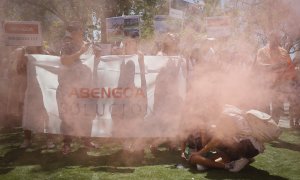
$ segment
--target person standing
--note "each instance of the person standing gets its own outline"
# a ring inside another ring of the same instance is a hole
[[[27,55],[32,54],[42,54],[47,55],[50,53],[42,48],[44,47],[38,46],[33,46],[29,47],[24,47],[18,48],[14,51],[14,55],[15,53],[17,60],[16,58],[17,63],[16,70],[21,79],[20,79],[18,91],[17,92],[19,96],[18,98],[20,103],[19,106],[23,111],[24,112],[24,108],[27,108],[28,113],[35,112],[34,110],[36,110],[40,113],[37,113],[31,116],[31,123],[27,123],[23,122],[24,135],[24,139],[22,144],[19,146],[22,148],[28,148],[31,146],[32,136],[32,129],[36,129],[36,127],[40,127],[40,124],[42,124],[42,121],[45,114],[45,109],[43,106],[37,107],[33,107],[36,109],[30,109],[32,108],[32,104],[36,104],[41,98],[36,98],[40,96],[41,92],[35,92],[34,96],[32,93],[28,92],[27,93],[28,98],[27,101],[28,104],[24,104],[25,94],[25,90],[26,92],[28,82],[27,81],[27,61],[28,63]],[[55,145],[52,140],[53,136],[50,134],[46,134],[47,140],[46,144],[48,149],[51,149],[55,147]],[[32,124],[32,122],[36,122],[34,123]],[[28,107],[23,107],[26,106]]]
[[[288,52],[284,48],[280,47],[280,36],[279,32],[274,31],[269,34],[269,43],[265,46],[258,50],[256,60],[256,66],[261,72],[263,76],[265,85],[267,86],[266,92],[268,93],[269,98],[268,103],[272,103],[272,112],[271,114],[278,124],[281,111],[283,104],[284,97],[282,97],[287,95],[282,93],[281,94],[280,90],[289,86],[289,85],[295,78],[295,68],[290,57]],[[270,112],[268,104],[263,111]]]
[[[87,99],[81,99],[76,96],[71,95],[72,90],[76,89],[85,88],[90,88],[92,84],[92,72],[87,66],[82,63],[81,59],[81,55],[86,54],[92,53],[92,50],[90,44],[84,41],[83,34],[83,28],[80,22],[74,21],[70,22],[66,29],[66,35],[64,38],[63,46],[61,52],[61,58],[60,60],[63,66],[60,69],[58,76],[57,100],[60,120],[62,120],[61,125],[61,133],[64,134],[63,145],[62,150],[63,154],[67,154],[71,152],[71,144],[73,137],[71,136],[77,136],[82,137],[85,146],[89,148],[97,148],[97,145],[91,142],[89,137],[91,136],[92,120],[95,118],[96,114],[92,109],[95,108],[92,104],[88,102],[83,109],[82,101],[84,103]],[[88,110],[88,113],[84,112]]]

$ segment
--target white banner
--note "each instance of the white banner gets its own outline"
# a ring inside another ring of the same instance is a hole
[[[180,124],[180,115],[182,103],[185,97],[186,83],[185,62],[178,57],[156,56],[145,56],[143,60],[136,55],[120,56],[103,56],[100,60],[94,61],[94,56],[82,56],[80,62],[72,66],[68,67],[61,65],[59,57],[43,55],[30,55],[28,65],[28,83],[25,101],[25,109],[23,123],[23,128],[39,132],[43,132],[81,136],[104,137],[158,137],[175,136]]]

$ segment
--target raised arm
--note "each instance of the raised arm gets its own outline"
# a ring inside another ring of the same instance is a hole
[[[138,52],[138,60],[140,69],[141,81],[141,87],[146,94],[147,91],[147,87],[145,75],[145,67],[144,58],[144,54],[140,52]]]
[[[63,51],[61,56],[61,60],[60,58],[62,64],[65,65],[70,65],[79,60],[79,58],[82,54],[86,52],[89,47],[89,44],[85,44],[87,43],[83,44],[79,50],[71,54],[65,53],[63,49]]]

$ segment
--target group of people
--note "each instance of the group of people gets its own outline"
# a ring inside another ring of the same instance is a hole
[[[224,76],[230,76],[227,67],[233,64],[228,64],[222,67],[216,66],[219,62],[209,61],[212,59],[206,59],[207,56],[198,54],[201,48],[193,52],[191,60],[193,60],[195,72],[191,80],[190,91],[186,100],[186,106],[184,110],[184,119],[190,123],[196,116],[198,122],[193,124],[196,128],[194,129],[186,125],[188,137],[183,141],[181,149],[182,154],[181,157],[185,159],[191,164],[196,166],[198,170],[204,170],[208,168],[219,168],[226,169],[232,172],[238,172],[248,164],[254,161],[254,157],[264,151],[264,143],[272,141],[277,139],[281,132],[277,125],[282,114],[283,105],[284,101],[289,101],[292,110],[296,109],[295,104],[300,101],[297,95],[297,89],[299,86],[295,65],[291,59],[288,51],[280,46],[280,33],[273,31],[267,35],[269,40],[267,45],[258,50],[256,57],[253,61],[249,77],[241,80],[249,80],[248,84],[252,84],[255,88],[244,87],[240,82],[231,82],[240,80],[238,77],[229,81]],[[299,127],[299,117],[291,116],[291,124]],[[233,99],[238,101],[231,101],[240,108],[230,105],[224,105],[223,100],[227,101]],[[203,86],[199,86],[199,82],[202,77],[208,78],[201,85],[206,85],[207,90],[203,90]],[[237,70],[236,76],[247,76],[242,74]],[[226,87],[217,85],[225,82]],[[253,96],[255,100],[255,104],[250,100]],[[217,87],[223,87],[224,89],[218,91]],[[225,57],[223,57],[218,61],[224,61]],[[229,93],[227,91],[233,91],[238,93]],[[210,48],[209,53],[214,52]],[[205,103],[199,103],[202,99]],[[207,95],[199,98],[203,94]],[[192,100],[198,98],[196,102]],[[231,90],[230,85],[234,86]],[[222,74],[219,76],[215,74]]]
[[[219,108],[213,107],[215,110],[215,115],[211,117],[203,111],[197,117],[201,123],[197,124],[193,128],[184,125],[189,121],[188,116],[183,115],[182,120],[184,122],[182,127],[183,131],[181,139],[181,157],[193,165],[202,170],[208,168],[218,168],[227,169],[233,172],[238,172],[248,164],[252,162],[254,157],[263,152],[264,148],[263,143],[271,141],[279,137],[280,130],[274,122],[278,122],[284,98],[279,99],[279,94],[283,86],[292,89],[297,86],[295,67],[287,51],[280,47],[280,35],[276,32],[269,33],[269,43],[264,47],[259,50],[252,66],[259,71],[261,77],[264,77],[263,86],[273,91],[267,104],[262,105],[261,111],[247,110],[243,111],[236,107],[228,105],[223,106]],[[91,43],[84,41],[83,34],[83,28],[80,22],[71,22],[66,28],[66,33],[63,39],[63,44],[60,54],[60,60],[64,68],[59,72],[58,79],[57,98],[59,114],[61,121],[61,131],[64,135],[63,142],[62,151],[65,155],[71,152],[72,134],[76,129],[80,129],[80,136],[85,146],[89,148],[96,148],[99,146],[92,142],[90,137],[93,115],[86,116],[74,115],[65,112],[69,105],[75,103],[76,99],[68,96],[72,88],[79,86],[91,87],[92,72],[84,66],[80,60],[80,56],[86,53],[92,53],[97,57],[101,57],[101,49],[91,45]],[[195,46],[189,54],[182,55],[180,48],[180,38],[178,34],[174,33],[167,33],[161,45],[161,49],[154,55],[161,56],[179,56],[185,60],[188,84],[187,93],[187,97],[194,92],[192,89],[199,76],[197,69],[204,69],[209,71],[217,69],[216,65],[215,56],[216,52],[214,48],[210,46],[210,39],[206,39],[206,44],[202,46]],[[127,38],[123,43],[125,48],[121,50],[114,50],[117,54],[119,51],[126,55],[138,54],[138,59],[141,77],[141,88],[146,91],[145,67],[142,53],[138,51],[137,37],[133,36]],[[136,88],[134,84],[134,71],[135,66],[133,62],[129,61],[122,64],[123,73],[118,84],[119,87]],[[26,58],[25,54],[50,54],[39,47],[26,47],[18,50],[20,59],[17,68],[18,73],[23,74],[26,79]],[[158,102],[163,101],[157,94],[154,106],[154,110],[157,116],[163,116],[162,110],[167,108],[171,111],[178,111],[183,110],[182,114],[189,114],[188,107],[178,108],[180,104],[188,106],[192,102],[186,102],[173,100],[172,107],[165,107]],[[118,116],[118,108],[112,108],[112,119],[116,122],[124,122],[119,119],[127,118],[129,122],[136,123],[136,118],[142,119],[146,116],[146,111],[141,112],[137,117],[133,117],[129,114]],[[28,129],[24,129],[24,141],[21,147],[26,148],[30,146],[31,142],[31,131]],[[159,74],[156,81],[162,84],[170,83],[175,76],[169,76],[169,79],[162,79]],[[54,144],[52,140],[53,135],[47,134],[47,144],[48,148],[54,148]],[[78,124],[75,128],[73,121],[83,117],[88,119],[81,121],[85,124]],[[147,98],[133,100],[147,106]],[[297,101],[292,101],[291,96],[286,96],[290,101],[291,106],[297,104]],[[127,125],[120,123],[116,123],[116,127],[124,127]],[[121,128],[116,128],[112,133],[119,134],[123,133],[117,130]],[[295,125],[299,125],[298,117],[295,117]],[[161,74],[164,72],[169,73],[168,69],[163,68]],[[272,112],[268,105],[272,102]],[[272,117],[264,113],[262,112],[270,113]],[[173,116],[166,115],[165,118],[169,118]],[[255,126],[252,124],[259,124],[262,126]],[[170,97],[174,99],[180,99],[175,97]],[[209,105],[213,106],[216,104],[212,103]],[[60,107],[64,104],[64,108]]]

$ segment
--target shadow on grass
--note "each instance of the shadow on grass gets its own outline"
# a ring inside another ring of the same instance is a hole
[[[148,153],[144,154],[144,151],[132,152],[125,151],[117,147],[119,143],[114,144],[109,140],[106,142],[102,142],[103,146],[92,155],[87,154],[88,149],[82,148],[77,149],[73,152],[67,155],[63,155],[58,147],[54,151],[45,153],[39,148],[41,144],[44,144],[46,138],[37,138],[38,141],[35,147],[26,151],[17,147],[12,146],[12,142],[21,141],[20,132],[6,132],[0,135],[2,136],[0,141],[6,147],[8,147],[8,150],[3,157],[0,157],[0,174],[6,174],[13,170],[19,166],[24,166],[37,165],[41,167],[31,171],[34,173],[39,172],[45,172],[49,173],[73,166],[84,167],[90,168],[93,171],[98,172],[98,171],[118,173],[132,173],[136,170],[134,167],[154,165],[167,165],[181,163],[180,152],[176,151],[163,150],[159,150],[152,153]],[[267,171],[261,170],[251,166],[238,173],[232,173],[222,170],[209,170],[205,172],[208,179],[222,179],[226,178],[231,179],[257,179],[286,179],[279,176],[270,175]],[[273,147],[290,149],[296,151],[300,151],[299,145],[294,144],[280,140],[271,144]],[[190,169],[191,173],[200,173],[194,169]],[[299,132],[290,132],[294,135],[298,136]]]
[[[279,176],[271,175],[266,171],[259,169],[256,168],[252,166],[247,166],[246,168],[241,171],[237,173],[230,172],[225,170],[215,169],[211,169],[206,171],[205,170],[206,174],[205,178],[210,179],[254,179],[273,180],[287,180],[289,179],[285,178]],[[190,171],[192,173],[202,173],[193,168],[191,168]]]
[[[155,155],[151,157],[147,157],[143,151],[131,152],[120,150],[105,152],[97,156],[91,156],[87,154],[87,149],[81,148],[67,155],[63,155],[58,148],[56,151],[49,153],[44,153],[40,150],[42,149],[34,148],[29,151],[17,148],[15,148],[6,153],[4,157],[1,158],[2,162],[0,165],[0,174],[4,174],[8,173],[16,167],[19,166],[40,165],[40,168],[34,170],[34,172],[47,172],[51,173],[60,169],[72,166],[87,167],[92,167],[91,170],[96,171],[114,172],[123,173],[133,173],[135,168],[125,168],[128,167],[136,167],[148,165],[169,164],[174,164],[178,162],[178,152],[164,151],[158,151]]]
[[[269,144],[273,147],[280,148],[288,149],[294,151],[300,151],[300,145],[290,143],[279,139],[279,140],[272,142]]]
[[[133,168],[125,168],[109,167],[95,167],[97,168],[92,168],[93,171],[100,171],[112,173],[132,173],[136,170]]]
[[[5,174],[9,172],[15,168],[5,167],[0,167],[0,174]]]

